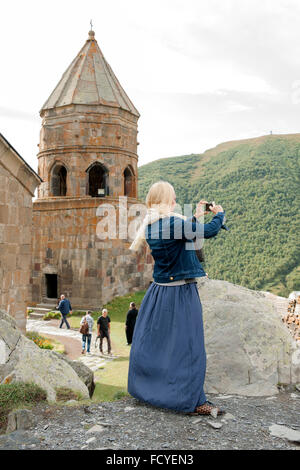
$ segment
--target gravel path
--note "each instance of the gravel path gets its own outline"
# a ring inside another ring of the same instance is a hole
[[[81,353],[82,347],[78,340],[76,339],[63,336],[61,336],[50,334],[47,333],[47,338],[55,340],[60,342],[64,346],[65,350],[65,354],[68,358],[72,360],[76,360],[80,357]]]
[[[251,398],[224,396],[210,397],[211,400],[226,409],[226,417],[198,417],[156,408],[137,401],[130,397],[111,403],[92,404],[88,406],[39,406],[32,411],[35,423],[29,431],[16,431],[8,435],[0,436],[0,449],[107,449],[138,450],[142,449],[157,450],[240,449],[300,449],[300,445],[281,438],[271,436],[269,428],[272,424],[285,425],[300,432],[300,392],[282,392],[274,398]],[[96,425],[94,431],[90,428]],[[214,428],[221,425],[219,429]]]
[[[69,358],[79,360],[89,367],[94,372],[103,367],[110,361],[119,356],[116,355],[109,356],[106,357],[99,353],[98,345],[95,349],[95,333],[92,337],[91,348],[91,355],[81,355],[82,343],[82,335],[76,330],[72,329],[68,329],[64,326],[60,330],[59,325],[60,321],[49,321],[28,319],[26,327],[27,331],[34,331],[47,337],[56,339],[61,342],[67,347],[66,351]]]

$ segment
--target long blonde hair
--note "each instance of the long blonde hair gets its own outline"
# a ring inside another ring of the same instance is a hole
[[[164,181],[158,181],[151,186],[146,197],[146,204],[147,210],[154,207],[159,213],[164,214],[170,212],[174,197],[175,193],[174,187],[168,182]]]
[[[160,218],[166,217],[174,215],[179,217],[184,218],[181,214],[176,214],[171,210],[173,203],[174,199],[175,191],[172,185],[165,181],[158,181],[151,186],[146,197],[147,214],[138,230],[135,238],[130,247],[130,250],[134,251],[138,251],[145,241],[145,230],[147,225],[156,222]]]

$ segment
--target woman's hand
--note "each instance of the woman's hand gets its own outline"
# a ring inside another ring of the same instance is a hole
[[[224,212],[224,211],[221,205],[215,205],[213,202],[213,206],[210,206],[211,213],[212,211],[215,215],[216,214],[219,212]]]
[[[210,212],[214,212],[212,213],[216,214],[219,212],[224,212],[224,211],[221,205],[215,205],[214,201],[213,203],[214,204],[208,207],[210,207],[210,211],[205,211],[203,210],[203,206],[206,204],[208,204],[208,201],[202,200],[197,204],[196,210],[194,214],[195,217],[198,218],[204,215],[209,213]]]
[[[209,213],[209,211],[205,211],[203,210],[203,206],[206,206],[204,205],[209,203],[207,202],[209,201],[201,200],[200,201],[197,205],[196,210],[194,214],[194,215],[196,218],[200,218],[202,216]]]

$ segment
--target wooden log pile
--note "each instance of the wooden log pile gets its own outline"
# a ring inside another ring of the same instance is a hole
[[[300,297],[299,295],[296,299],[290,300],[287,310],[287,313],[283,316],[282,321],[286,324],[290,331],[293,337],[296,341],[300,341]]]

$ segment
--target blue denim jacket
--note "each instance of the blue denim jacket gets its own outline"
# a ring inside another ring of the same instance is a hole
[[[221,229],[226,212],[218,212],[213,218],[210,223],[204,224],[198,223],[195,218],[183,219],[175,216],[163,218],[147,226],[145,232],[146,240],[149,245],[153,257],[155,262],[154,266],[153,277],[155,282],[166,283],[179,280],[205,276],[206,274],[196,255],[194,247],[194,241],[205,238],[206,239],[216,236]]]
[[[65,298],[59,302],[59,304],[58,308],[62,315],[67,315],[72,309],[71,305],[69,300]]]

